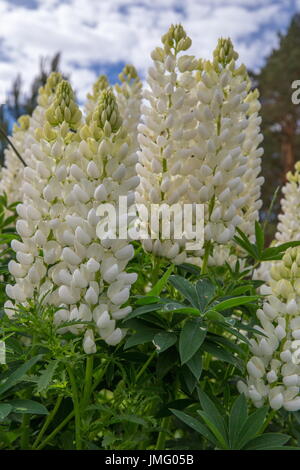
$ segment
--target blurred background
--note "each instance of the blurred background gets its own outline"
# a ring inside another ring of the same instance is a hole
[[[266,179],[263,189],[263,206],[261,218],[265,217],[276,189],[284,184],[287,171],[292,170],[296,161],[300,158],[300,105],[293,104],[291,98],[293,90],[291,86],[294,80],[300,80],[300,0],[0,0],[0,126],[9,134],[16,119],[24,113],[30,114],[36,105],[37,92],[51,71],[59,71],[69,78],[76,91],[79,103],[83,102],[87,93],[99,74],[105,73],[113,85],[126,62],[131,63],[138,69],[141,79],[145,80],[152,49],[159,44],[161,35],[165,33],[171,23],[182,23],[193,42],[191,53],[199,57],[210,59],[218,37],[231,37],[242,62],[246,64],[260,93],[262,108],[264,142],[263,175]],[[278,191],[268,226],[268,239],[272,239],[280,206],[280,191]],[[3,152],[7,142],[0,137],[0,162],[3,162]]]

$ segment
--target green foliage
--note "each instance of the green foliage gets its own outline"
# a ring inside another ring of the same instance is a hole
[[[216,449],[229,450],[280,450],[288,447],[282,447],[289,441],[290,436],[278,433],[267,433],[263,434],[263,429],[268,411],[267,407],[260,408],[248,416],[247,404],[244,395],[241,395],[235,399],[228,413],[226,409],[222,409],[221,412],[207,394],[198,388],[199,403],[202,409],[197,409],[196,412],[200,418],[196,418],[188,414],[176,409],[171,410],[176,417],[188,426],[205,438],[206,441]]]
[[[43,304],[43,299],[34,298],[26,305],[17,305],[13,322],[4,314],[0,321],[1,335],[5,338],[7,364],[0,366],[0,449],[133,449],[263,449],[292,448],[300,439],[300,430],[296,415],[287,421],[281,413],[270,413],[267,407],[254,411],[248,408],[244,397],[238,394],[236,383],[244,374],[249,352],[249,340],[253,333],[262,334],[255,329],[255,314],[262,301],[256,290],[262,284],[252,279],[253,266],[267,256],[276,258],[282,255],[286,246],[270,253],[264,246],[262,227],[256,225],[256,242],[252,244],[240,233],[236,240],[245,251],[245,257],[232,268],[227,264],[209,269],[206,274],[201,274],[199,268],[191,265],[171,266],[164,259],[159,262],[149,254],[142,254],[139,244],[135,243],[135,255],[127,270],[138,272],[138,280],[133,289],[129,303],[134,309],[123,321],[123,326],[128,329],[126,338],[117,347],[110,347],[97,338],[97,353],[87,357],[82,350],[82,337],[71,333],[59,334],[59,329],[72,324],[80,326],[80,321],[57,325],[52,322],[57,308]],[[7,215],[2,217],[3,227],[0,236],[16,236],[11,219],[7,225]],[[13,254],[8,247],[2,254],[1,262],[6,264]],[[1,199],[3,214],[7,212],[5,196]],[[9,280],[7,268],[3,275]]]

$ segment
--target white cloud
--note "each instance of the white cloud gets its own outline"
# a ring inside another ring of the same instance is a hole
[[[150,52],[159,42],[160,37],[168,28],[171,23],[181,22],[193,40],[192,53],[209,58],[219,36],[231,36],[242,59],[250,68],[260,66],[265,55],[276,45],[276,30],[286,26],[291,13],[287,7],[290,0],[283,2],[267,0],[187,0],[105,0],[22,0],[17,7],[17,1],[1,0],[0,5],[1,28],[0,33],[0,99],[3,99],[17,73],[21,72],[27,88],[38,69],[39,57],[52,55],[58,51],[62,51],[62,69],[71,75],[74,86],[78,91],[78,95],[81,101],[96,77],[92,66],[98,64],[98,68],[121,62],[132,62],[144,76],[150,61]],[[32,8],[26,8],[26,2]]]

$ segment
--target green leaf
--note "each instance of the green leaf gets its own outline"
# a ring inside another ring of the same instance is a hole
[[[1,383],[0,388],[0,395],[2,394],[14,386],[23,379],[26,373],[30,370],[32,366],[38,362],[42,357],[42,355],[38,355],[32,358],[17,369],[11,374],[7,377],[4,383]]]
[[[231,291],[231,294],[235,296],[239,296],[247,292],[255,287],[253,284],[247,284],[245,285],[239,286],[235,288],[235,289]]]
[[[284,253],[289,247],[293,247],[298,246],[300,245],[300,241],[290,241],[292,242],[287,242],[282,244],[275,247],[269,247],[265,249],[262,255],[261,260],[261,261],[280,260],[282,257]]]
[[[244,249],[250,256],[256,260],[258,260],[258,258],[257,247],[251,243],[250,242],[247,236],[238,228],[236,228],[236,230],[240,236],[241,237],[235,236],[234,237],[234,241]]]
[[[197,432],[204,437],[209,441],[216,446],[217,442],[214,436],[206,426],[205,426],[198,420],[181,411],[173,409],[169,410],[180,420],[195,431]]]
[[[37,383],[37,392],[41,392],[47,389],[52,380],[55,370],[58,364],[58,360],[53,360],[55,361],[51,361],[43,371],[42,370]]]
[[[175,333],[162,331],[162,332],[157,333],[154,337],[153,342],[156,348],[158,353],[161,353],[165,351],[171,347],[176,343],[177,339],[177,337]]]
[[[249,345],[250,345],[250,343],[247,337],[242,334],[236,329],[224,322],[217,321],[216,323],[220,325],[224,330],[229,332],[230,333],[234,336],[238,338],[243,342],[244,342]]]
[[[130,313],[129,313],[123,321],[123,323],[124,323],[131,319],[145,314],[146,313],[147,313],[159,310],[162,306],[164,304],[160,303],[153,303],[145,305],[144,305],[135,309]]]
[[[48,411],[45,406],[39,403],[32,400],[20,399],[15,399],[17,400],[12,400],[8,403],[12,406],[14,413],[31,414],[43,415],[47,415]]]
[[[10,413],[12,410],[12,406],[10,404],[4,403],[0,403],[0,422],[4,420]]]
[[[188,320],[184,325],[181,331],[179,341],[179,352],[182,365],[189,361],[199,349],[203,342],[208,331],[200,326],[199,322],[192,320]]]
[[[283,446],[291,437],[287,435],[278,433],[266,433],[251,440],[245,445],[244,450],[268,450],[277,448]]]
[[[180,302],[166,302],[160,310],[162,313],[167,312],[171,313],[170,312],[178,314],[179,313],[189,314],[193,315],[200,316],[200,312],[198,308],[189,307],[184,304],[178,303]]]
[[[220,430],[215,424],[211,418],[206,412],[199,410],[198,409],[198,413],[201,417],[205,423],[208,428],[209,428],[216,438],[219,443],[219,446],[223,449],[228,449],[228,445],[222,434]]]
[[[183,277],[175,275],[171,275],[169,279],[169,281],[195,308],[198,308],[198,299],[197,295],[196,290],[193,284]]]
[[[243,372],[243,370],[242,366],[236,357],[235,357],[221,346],[221,345],[213,343],[209,341],[205,341],[205,342],[202,346],[203,350],[209,353],[216,358],[222,361],[233,365],[237,368],[242,372]]]
[[[138,416],[134,415],[127,415],[126,414],[113,418],[110,419],[110,423],[129,422],[140,425],[145,426],[147,425],[147,422],[142,418]]]
[[[217,322],[221,322],[225,320],[224,316],[220,313],[212,309],[208,310],[207,310],[204,315],[207,320],[214,322],[219,321]]]
[[[211,301],[215,293],[216,287],[215,285],[211,283],[212,282],[207,279],[200,279],[196,284],[196,291],[198,299],[198,304],[201,311],[202,311],[206,308],[207,304]]]
[[[170,276],[174,269],[174,265],[171,265],[161,278],[149,292],[148,295],[151,296],[158,296],[161,292],[167,283]]]
[[[183,365],[181,368],[181,376],[187,389],[190,394],[192,394],[194,390],[198,383],[197,379],[195,377],[190,370],[186,365]]]
[[[134,303],[137,305],[146,305],[155,303],[159,303],[160,299],[159,297],[151,296],[141,296],[143,297],[139,297],[137,301]]]
[[[268,412],[268,407],[264,407],[260,408],[248,417],[241,430],[239,439],[237,441],[236,448],[241,449],[251,440],[252,440],[261,429]]]
[[[235,307],[249,303],[255,301],[260,297],[258,296],[255,295],[251,296],[241,296],[232,298],[222,301],[217,304],[213,306],[213,309],[217,311],[222,311]]]
[[[200,350],[199,349],[190,360],[186,362],[186,365],[194,376],[197,381],[199,381],[202,371],[202,351]]]
[[[221,439],[214,433],[220,442],[226,447],[228,447],[228,439],[224,419],[215,405],[205,392],[198,387],[197,391],[200,403],[203,410],[207,416],[214,427],[222,437]],[[212,428],[211,429],[213,432]]]
[[[160,332],[162,330],[152,328],[142,327],[137,333],[129,337],[124,346],[124,350],[134,346],[144,344],[153,340],[156,334]]]
[[[162,407],[155,416],[157,418],[161,418],[169,416],[172,414],[170,410],[170,409],[183,410],[194,403],[194,400],[188,399],[183,399],[185,398],[181,399],[174,400],[163,405]]]
[[[234,402],[231,408],[229,419],[229,440],[231,449],[234,449],[237,439],[245,422],[247,419],[247,403],[244,394],[241,394]]]

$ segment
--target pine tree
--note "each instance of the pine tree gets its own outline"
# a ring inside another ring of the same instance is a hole
[[[300,14],[296,14],[292,19],[286,34],[279,36],[279,47],[271,53],[264,66],[256,77],[257,85],[259,89],[262,106],[262,112],[265,155],[263,162],[263,173],[267,182],[264,187],[264,209],[268,208],[277,187],[285,182],[287,172],[293,170],[295,162],[300,158],[300,140],[299,136],[300,126],[300,106],[293,104],[292,99],[293,90],[292,83],[300,78]],[[276,202],[275,211],[279,210],[279,201]]]

